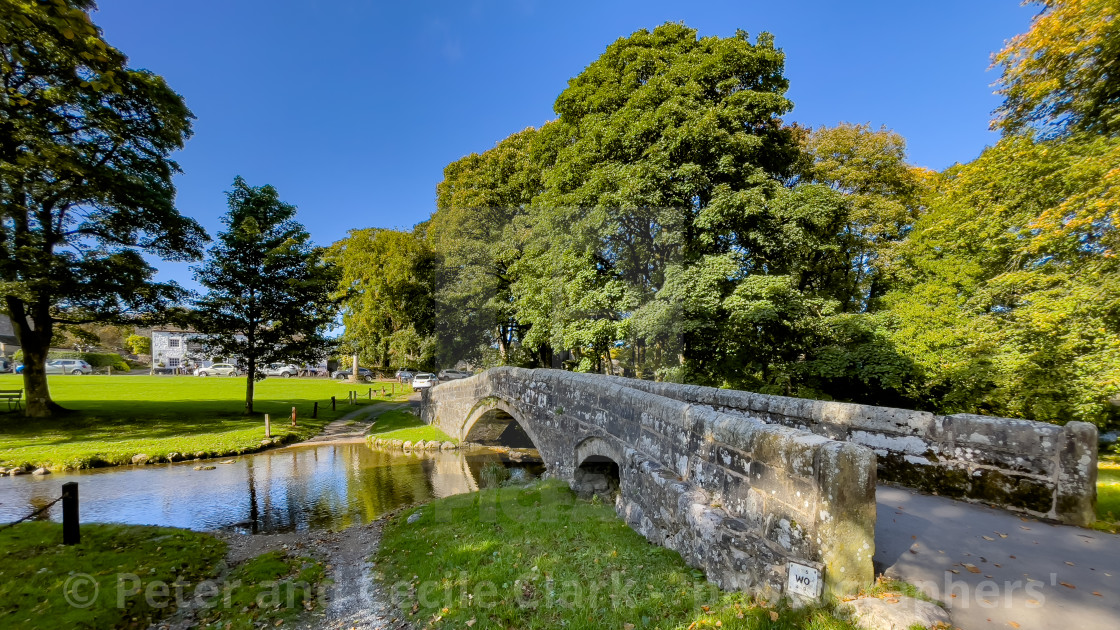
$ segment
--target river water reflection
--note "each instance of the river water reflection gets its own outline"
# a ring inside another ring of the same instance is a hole
[[[500,461],[499,454],[485,450],[407,453],[375,450],[359,442],[299,445],[235,458],[157,465],[99,469],[38,477],[29,476],[0,477],[0,523],[15,521],[60,496],[62,482],[79,481],[81,521],[86,522],[110,522],[170,526],[202,530],[230,528],[253,533],[281,532],[312,529],[339,529],[369,522],[399,506],[477,490],[480,470],[489,461]],[[61,520],[61,505],[56,505],[39,518]],[[216,466],[214,470],[194,470],[200,464]]]

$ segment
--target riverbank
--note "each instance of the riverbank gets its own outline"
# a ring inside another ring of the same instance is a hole
[[[521,487],[498,488],[439,500],[388,516],[374,569],[386,592],[416,627],[447,628],[560,628],[597,630],[603,628],[814,628],[820,630],[848,629],[855,627],[827,607],[798,609],[771,605],[739,593],[722,593],[697,571],[686,566],[677,553],[650,544],[619,519],[610,505],[577,500],[564,483],[548,480]]]
[[[40,627],[99,628],[185,628],[207,623],[236,630],[295,623],[325,617],[329,606],[324,579],[328,554],[309,543],[240,554],[223,539],[210,534],[171,528],[101,524],[82,525],[80,545],[61,546],[61,524],[34,522],[0,530],[0,548],[4,549],[4,561],[0,568],[0,629]]]
[[[435,442],[441,445],[447,443],[458,446],[458,440],[451,437],[437,427],[427,424],[410,409],[398,408],[380,414],[366,435],[366,441],[371,446],[389,448],[402,448],[405,443],[415,444],[419,442]]]
[[[28,472],[41,467],[53,471],[236,455],[255,452],[277,445],[302,441],[317,435],[326,425],[357,409],[346,403],[350,390],[358,393],[358,406],[379,402],[400,402],[407,399],[407,390],[380,395],[387,384],[354,384],[325,379],[267,379],[257,384],[253,416],[243,416],[245,378],[152,377],[148,376],[64,376],[49,377],[53,399],[73,412],[46,420],[26,418],[17,413],[0,415],[0,467]],[[17,375],[0,375],[0,389],[23,386]],[[264,433],[264,414],[272,418],[271,438]],[[297,409],[297,426],[291,427],[291,408]],[[336,398],[335,409],[331,409],[331,396]]]

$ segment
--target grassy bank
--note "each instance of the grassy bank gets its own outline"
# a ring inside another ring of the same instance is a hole
[[[577,500],[562,482],[548,481],[525,487],[493,489],[439,500],[420,508],[420,519],[410,524],[406,519],[418,509],[397,514],[386,524],[376,567],[387,590],[417,627],[452,628],[560,628],[597,630],[603,628],[810,628],[828,630],[853,628],[826,609],[771,608],[740,593],[721,593],[697,571],[686,567],[677,553],[652,545],[624,524],[607,505]]]
[[[1099,520],[1093,528],[1120,534],[1120,462],[1115,459],[1102,459],[1098,468],[1098,490],[1097,513]]]
[[[384,413],[379,416],[367,435],[367,442],[372,444],[376,439],[387,440],[396,440],[416,442],[420,440],[428,441],[432,440],[458,442],[436,427],[426,424],[417,416],[406,409],[396,409]]]
[[[271,551],[232,568],[224,566],[225,543],[207,534],[180,529],[101,524],[83,525],[81,545],[61,546],[61,524],[34,521],[0,531],[0,630],[44,627],[84,629],[143,628],[175,613],[181,603],[198,602],[196,621],[234,630],[248,630],[303,616],[316,607],[324,572],[322,563]]]
[[[174,452],[189,458],[200,456],[216,457],[260,450],[264,436],[264,413],[271,414],[273,437],[284,443],[305,439],[319,432],[324,425],[356,409],[344,403],[350,390],[358,391],[360,404],[367,404],[370,385],[345,383],[324,379],[267,379],[256,384],[254,416],[243,416],[245,378],[152,377],[148,376],[59,376],[50,377],[51,396],[61,405],[76,412],[48,420],[28,419],[17,413],[0,415],[0,467],[41,466],[53,469],[82,468],[130,463],[136,454],[148,455],[153,461],[165,460]],[[0,389],[23,387],[20,377],[14,375],[0,375]],[[408,394],[399,393],[395,396],[375,396],[372,401],[401,400]],[[290,427],[291,407],[297,407],[297,427]],[[337,410],[331,411],[330,396],[338,397]],[[313,404],[318,403],[318,418],[311,419]]]

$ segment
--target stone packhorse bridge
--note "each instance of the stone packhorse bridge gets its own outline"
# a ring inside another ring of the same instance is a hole
[[[936,416],[922,412],[807,400],[560,371],[497,368],[468,379],[445,383],[423,393],[422,417],[462,441],[536,446],[552,476],[567,480],[578,493],[617,490],[615,506],[622,519],[652,542],[672,549],[723,589],[812,598],[819,593],[805,589],[819,576],[823,591],[840,597],[874,581],[873,557],[877,478],[932,491],[942,489],[951,496],[998,505],[1030,514],[1080,524],[1092,520],[1095,497],[1096,431],[1092,426],[1073,422],[1065,427],[979,416]]]

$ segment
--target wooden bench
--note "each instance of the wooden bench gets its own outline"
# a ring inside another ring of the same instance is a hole
[[[14,402],[16,411],[21,409],[21,402],[23,395],[23,389],[0,389],[0,398],[5,399],[8,406],[8,411],[12,411],[13,402]]]

